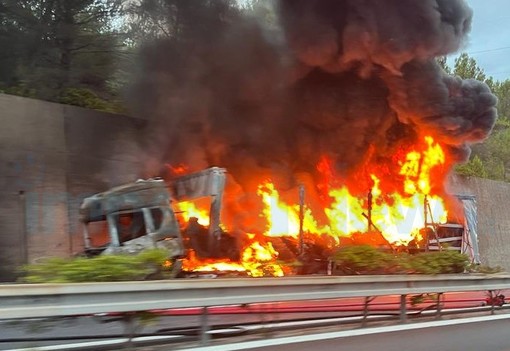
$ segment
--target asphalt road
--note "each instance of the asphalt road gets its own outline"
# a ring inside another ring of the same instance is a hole
[[[245,350],[276,351],[331,351],[361,351],[365,350],[388,351],[491,351],[510,351],[510,319],[436,327],[422,329],[398,331],[358,336],[349,336],[335,339],[312,341],[265,347],[243,348]]]

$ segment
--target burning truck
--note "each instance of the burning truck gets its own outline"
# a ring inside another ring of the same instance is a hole
[[[161,179],[139,180],[84,199],[81,208],[81,218],[84,229],[85,252],[89,255],[116,253],[136,253],[149,248],[161,248],[166,249],[177,275],[182,268],[186,273],[201,272],[235,272],[252,276],[272,275],[277,276],[299,273],[326,273],[328,256],[336,249],[344,245],[369,244],[386,250],[416,252],[447,249],[469,254],[473,263],[479,263],[475,202],[473,197],[465,196],[456,198],[456,203],[462,207],[462,216],[455,219],[455,223],[449,222],[445,207],[446,202],[440,197],[426,193],[426,177],[422,175],[420,190],[408,184],[411,190],[409,195],[382,194],[377,176],[371,175],[374,182],[364,198],[351,196],[347,188],[328,189],[331,206],[322,210],[328,215],[328,224],[321,224],[313,217],[316,211],[307,204],[304,185],[296,188],[299,201],[295,204],[286,204],[270,181],[261,182],[257,194],[262,204],[262,211],[251,215],[266,220],[259,232],[245,233],[221,223],[222,205],[227,174],[225,169],[214,167],[205,170],[177,177],[168,182]],[[423,152],[419,160],[410,156],[401,165],[402,169],[415,169],[408,162],[424,163],[429,161]],[[208,198],[209,208],[197,206],[193,200]],[[301,268],[297,272],[290,267],[297,262]],[[416,187],[420,184],[420,177],[413,177]]]
[[[189,218],[186,230],[186,238],[195,252],[202,257],[214,258],[227,256],[232,259],[239,259],[235,252],[229,255],[224,249],[232,247],[232,240],[225,244],[226,235],[220,227],[220,212],[224,183],[224,170],[217,167],[176,179],[172,183],[172,197],[168,184],[161,179],[139,180],[133,183],[120,186],[84,199],[80,209],[81,220],[83,227],[85,254],[89,256],[100,254],[125,253],[133,254],[149,248],[161,248],[168,251],[168,258],[175,262],[184,257],[186,250],[181,232],[182,228],[177,219],[176,212],[172,206],[174,200],[194,199],[208,196],[212,198],[209,224],[208,229],[198,224],[197,218]],[[205,229],[206,235],[200,238],[199,237]]]

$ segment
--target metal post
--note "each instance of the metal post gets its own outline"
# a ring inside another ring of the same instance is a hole
[[[436,319],[441,319],[442,306],[443,298],[444,294],[442,293],[438,293],[437,300],[437,306],[436,315]]]
[[[126,339],[127,337],[126,345],[129,350],[133,349],[134,345],[133,343],[133,339],[136,335],[137,330],[136,317],[136,313],[129,312],[122,314],[121,321],[123,322],[124,326],[124,332]]]
[[[402,323],[406,323],[407,321],[407,300],[406,295],[401,295],[400,298],[400,322]]]
[[[491,315],[493,315],[495,314],[495,296],[493,290],[489,290],[489,299],[491,306],[491,311],[490,309]]]
[[[305,185],[301,184],[299,186],[299,254],[302,255],[304,254],[304,239],[303,235],[304,213],[305,190],[304,186]]]
[[[201,327],[200,340],[202,345],[207,345],[210,339],[210,335],[208,333],[209,329],[208,320],[208,311],[207,307],[203,307],[202,309],[201,318]]]
[[[220,225],[221,209],[222,203],[223,191],[225,184],[225,175],[223,171],[215,171],[211,181],[214,183],[213,188],[215,190],[211,200],[210,213],[209,237],[208,244],[209,252],[213,253],[214,256],[218,251],[217,245],[221,235]]]
[[[426,235],[425,242],[425,250],[426,252],[430,251],[430,247],[429,249],[430,243],[430,237],[428,227],[428,199],[426,194],[424,197],[423,209],[424,217],[424,226]],[[439,246],[439,241],[438,244]]]
[[[424,210],[424,227],[425,229],[428,225],[428,198],[426,194],[424,197],[423,212]]]
[[[364,298],[364,307],[363,314],[362,325],[363,327],[366,326],[368,316],[369,312],[369,304],[372,300],[372,298],[368,296]]]
[[[368,230],[366,231],[370,232],[371,231],[373,226],[372,223],[372,207],[373,199],[372,188],[370,188],[368,194],[368,207],[367,211],[368,211],[367,217],[368,225]]]
[[[437,227],[435,223],[429,201],[426,202],[426,207],[428,211],[428,215],[430,218],[429,226],[430,225],[431,225],[433,229],[434,236],[437,242],[438,247],[438,251],[442,251],[442,248],[437,231]]]

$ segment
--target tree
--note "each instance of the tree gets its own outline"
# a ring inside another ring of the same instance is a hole
[[[496,81],[491,88],[498,98],[498,113],[499,117],[498,122],[499,126],[510,127],[510,80],[509,79],[502,81]]]
[[[19,46],[21,35],[22,34],[13,18],[7,15],[7,10],[4,1],[0,1],[0,46],[2,49],[0,52],[0,82],[7,84],[11,84],[15,79],[14,72],[16,68],[16,63],[19,56]]]
[[[489,138],[485,143],[473,146],[473,152],[469,161],[465,164],[456,166],[456,172],[460,174],[500,180],[507,180],[507,173],[506,169],[510,169],[510,80],[500,81],[496,81],[491,77],[486,75],[483,69],[479,67],[475,59],[471,57],[466,53],[462,53],[455,61],[454,69],[451,70],[452,74],[460,77],[464,79],[476,79],[484,82],[490,87],[492,91],[498,98],[498,103],[497,107],[499,116],[493,131]],[[442,58],[437,60],[440,65],[446,66],[446,71],[450,70],[446,64],[446,60]]]
[[[0,41],[3,45],[4,53],[0,58],[0,66],[8,65],[10,72],[0,72],[0,83],[5,91],[54,101],[58,101],[67,95],[69,89],[82,89],[93,95],[98,99],[107,99],[113,96],[108,82],[115,70],[116,62],[124,47],[122,34],[116,29],[113,21],[121,12],[121,0],[0,0]],[[15,42],[7,38],[16,38]]]
[[[490,152],[490,159],[496,164],[494,165],[498,168],[494,174],[502,178],[502,180],[507,180],[506,171],[508,169],[510,169],[510,128],[507,127],[501,130],[495,132],[487,141],[487,148]]]
[[[134,43],[141,43],[163,37],[178,40],[186,40],[187,38],[194,37],[197,32],[202,33],[209,33],[212,39],[216,34],[216,28],[223,22],[228,21],[230,14],[239,11],[237,0],[203,0],[199,1],[179,0],[140,0],[130,4],[127,9],[128,17],[128,25],[130,29],[131,37]]]
[[[487,77],[483,69],[479,67],[475,59],[471,57],[466,53],[462,53],[459,57],[455,59],[453,71],[452,74],[458,76],[463,79],[475,79],[484,82],[486,81]]]
[[[457,174],[468,176],[473,176],[483,178],[487,178],[488,173],[481,159],[476,155],[470,159],[467,163],[463,164],[457,166],[455,170]]]

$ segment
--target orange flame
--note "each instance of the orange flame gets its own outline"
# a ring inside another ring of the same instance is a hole
[[[262,199],[264,206],[262,214],[268,223],[267,229],[263,233],[268,236],[290,236],[297,237],[300,230],[300,224],[299,205],[288,205],[281,201],[279,194],[273,183],[267,181],[259,186],[258,194]],[[322,227],[318,225],[309,208],[305,208],[303,216],[303,231],[309,233],[322,234],[327,232],[327,227]]]
[[[403,187],[402,192],[383,193],[380,187],[381,179],[375,174],[370,174],[372,186],[371,191],[372,200],[371,219],[373,224],[381,233],[387,241],[393,244],[407,244],[416,236],[425,223],[424,213],[423,209],[427,200],[431,211],[431,217],[437,222],[445,222],[447,214],[444,202],[440,196],[430,194],[432,189],[431,174],[435,167],[445,164],[445,155],[439,144],[435,143],[431,136],[424,137],[425,147],[422,151],[412,150],[406,154],[405,160],[399,162],[400,169],[399,173],[403,178]],[[331,205],[323,209],[330,223],[318,225],[310,210],[306,209],[304,214],[303,227],[304,232],[314,234],[327,234],[337,238],[350,236],[354,233],[370,231],[368,227],[367,212],[367,199],[353,194],[345,184],[344,186],[329,189],[328,194],[332,200]],[[267,181],[259,187],[258,193],[264,204],[263,215],[268,223],[268,228],[264,233],[269,236],[279,236],[286,235],[297,236],[299,232],[299,206],[286,204],[280,200],[279,193],[271,182]],[[327,160],[324,156],[318,165],[318,169],[325,172],[326,183],[331,183],[333,178],[332,169]]]
[[[232,272],[244,272],[248,275],[254,277],[272,276],[279,277],[284,276],[284,270],[280,265],[275,262],[278,254],[269,242],[264,245],[257,241],[255,241],[245,248],[241,255],[242,259],[240,262],[233,262],[229,260],[199,260],[192,250],[189,256],[183,260],[183,270],[202,272],[219,272],[223,271]]]
[[[339,186],[340,180],[335,174],[334,169],[327,157],[322,157],[316,167],[323,177],[323,182],[317,185],[317,192],[324,206],[320,209],[303,207],[302,230],[308,235],[330,236],[333,242],[342,244],[343,238],[352,236],[357,233],[370,233],[378,230],[386,241],[394,245],[406,245],[419,235],[419,231],[431,219],[438,223],[446,221],[447,214],[445,202],[438,192],[444,176],[445,155],[440,145],[434,141],[432,137],[426,135],[421,143],[406,151],[400,150],[393,159],[397,169],[391,173],[391,166],[372,165],[368,161],[361,173],[352,184],[351,188],[348,181]],[[185,260],[184,269],[199,271],[232,271],[243,272],[254,277],[268,275],[283,276],[286,268],[276,263],[278,253],[269,242],[263,243],[251,235],[251,242],[243,249],[240,262],[232,262],[228,260],[199,260],[193,255]],[[258,187],[257,193],[263,206],[261,214],[266,223],[265,228],[261,228],[261,233],[268,237],[283,236],[297,237],[300,232],[300,208],[298,204],[283,201],[274,183],[266,179]],[[191,217],[197,217],[202,225],[209,225],[208,210],[200,210],[192,202],[183,202],[176,205],[186,221]],[[359,192],[364,181],[370,187],[363,193]],[[314,217],[320,210],[323,214],[320,221]],[[424,218],[426,205],[429,216]]]
[[[272,183],[269,181],[261,185],[259,185],[258,194],[262,199],[264,206],[262,215],[268,221],[268,227],[264,234],[270,236],[279,236],[286,235],[297,236],[299,232],[299,215],[289,206],[280,201],[279,195]]]
[[[208,226],[210,221],[208,210],[204,209],[199,209],[195,203],[190,201],[184,201],[176,203],[177,214],[180,215],[185,223],[189,222],[190,218],[194,217],[198,219],[198,223],[204,226]]]

